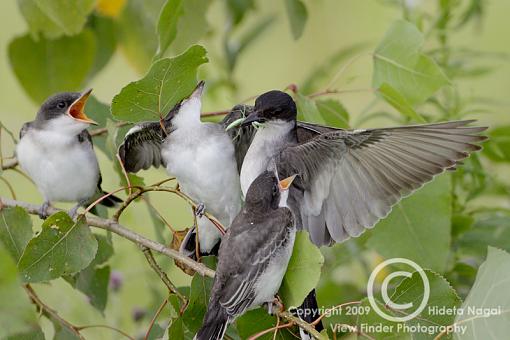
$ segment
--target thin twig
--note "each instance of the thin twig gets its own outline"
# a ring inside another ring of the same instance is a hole
[[[96,324],[98,325],[93,324],[95,325],[91,325],[81,326],[77,327],[77,328],[79,331],[87,329],[96,328],[100,328],[109,329],[114,331],[122,335],[131,340],[135,340],[135,338],[130,336],[130,335],[123,331],[114,327],[107,325]]]
[[[162,281],[167,287],[170,293],[175,294],[181,301],[185,305],[188,303],[187,298],[179,292],[174,284],[170,280],[165,272],[161,268],[156,261],[150,249],[142,245],[142,250],[150,266],[158,275]]]
[[[150,323],[147,331],[145,335],[144,340],[150,339],[149,338],[149,336],[152,329],[156,321],[163,309],[166,305],[168,303],[168,299],[167,297],[159,307],[152,319]]]
[[[41,300],[33,289],[30,284],[24,285],[25,290],[33,303],[40,309],[42,313],[50,319],[54,319],[55,320],[64,326],[78,337],[83,340],[85,340],[83,336],[79,333],[79,328],[66,320],[60,317],[57,312],[48,306]]]
[[[272,332],[275,331],[275,335],[279,329],[289,328],[293,326],[295,324],[291,322],[280,325],[277,324],[277,325],[268,329],[264,330],[249,337],[248,340],[254,340],[259,338],[264,335]]]

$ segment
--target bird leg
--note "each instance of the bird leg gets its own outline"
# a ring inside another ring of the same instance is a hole
[[[267,302],[268,314],[274,315],[275,314],[278,312],[282,312],[285,311],[285,307],[281,299],[278,294],[276,294],[274,300],[270,302]],[[278,309],[274,310],[275,305]]]
[[[202,218],[204,216],[205,212],[205,206],[203,202],[199,203],[195,209],[195,216],[199,217],[197,218]]]
[[[39,217],[44,220],[44,219],[48,218],[49,214],[48,212],[48,208],[49,208],[51,204],[50,201],[46,200],[45,200],[43,204],[41,206],[38,212]]]
[[[78,201],[78,203],[68,211],[68,215],[73,219],[75,218],[77,214],[77,210],[82,206],[83,206],[89,202],[89,200],[87,199],[82,200]]]

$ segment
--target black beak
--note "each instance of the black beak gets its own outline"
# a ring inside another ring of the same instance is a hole
[[[265,122],[265,118],[260,116],[258,111],[253,111],[241,124],[241,126],[244,127],[249,125],[255,122],[257,122],[261,123]]]

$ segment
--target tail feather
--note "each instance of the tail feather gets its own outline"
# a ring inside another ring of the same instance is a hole
[[[295,313],[303,320],[308,323],[312,323],[320,317],[320,313],[316,297],[315,289],[313,289],[307,296],[304,300],[301,306],[297,308]],[[301,329],[300,330],[300,335],[302,340],[311,339],[311,337],[308,333]],[[324,328],[321,320],[315,325],[315,329],[320,333]]]
[[[193,340],[222,340],[224,336],[227,329],[229,323],[229,319],[223,307],[218,304],[211,303],[206,314],[204,318],[204,322],[202,326],[195,336]]]
[[[108,196],[101,201],[100,204],[105,206],[108,207],[112,207],[116,206],[119,203],[123,202],[121,199],[113,195],[109,195],[111,196]],[[103,191],[102,193],[103,195],[107,194],[107,193]]]

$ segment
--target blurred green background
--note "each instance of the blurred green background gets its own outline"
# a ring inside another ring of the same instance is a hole
[[[392,22],[403,15],[397,1],[357,0],[327,0],[305,1],[309,14],[303,35],[297,42],[291,35],[283,1],[258,0],[255,10],[249,12],[241,28],[251,26],[263,17],[275,15],[274,23],[252,44],[243,53],[232,75],[236,85],[235,90],[213,84],[214,90],[206,92],[203,110],[207,112],[227,109],[245,99],[271,89],[283,89],[290,84],[298,84],[337,51],[361,43],[366,44],[363,51],[372,51]],[[88,305],[85,297],[60,279],[36,287],[44,301],[57,310],[61,316],[77,325],[106,324],[113,325],[131,334],[142,334],[165,293],[164,287],[154,273],[149,269],[141,252],[131,242],[115,237],[115,254],[111,261],[112,269],[122,277],[122,286],[117,292],[111,292],[104,316]],[[0,1],[2,17],[0,24],[0,121],[16,135],[22,124],[34,118],[38,105],[27,96],[14,75],[7,56],[8,43],[15,37],[26,33],[27,27],[15,0]],[[495,71],[480,77],[454,83],[465,98],[485,98],[492,101],[488,112],[468,115],[492,127],[510,124],[510,63],[504,58],[496,58],[490,62]],[[491,0],[485,4],[483,17],[462,30],[450,33],[451,45],[460,47],[465,46],[483,52],[510,53],[510,23],[508,19],[510,4],[509,0]],[[145,72],[131,67],[122,50],[118,49],[105,68],[86,85],[92,87],[97,98],[107,104],[129,82],[139,79]],[[214,78],[225,63],[220,33],[226,24],[225,4],[218,0],[211,2],[207,15],[210,33],[200,43],[206,47],[210,61],[202,67],[200,72],[207,85],[209,78]],[[356,60],[332,87],[339,89],[356,89],[370,87],[372,68],[371,56],[367,53]],[[174,227],[183,228],[191,226],[189,207],[183,202],[165,195],[151,195],[153,202]],[[121,223],[155,240],[154,230],[144,203],[130,206]],[[6,172],[3,176],[14,185],[18,199],[34,203],[41,203],[41,196],[30,182],[15,172]],[[371,100],[365,91],[338,95],[350,114],[352,123]],[[98,151],[103,178],[103,188],[110,191],[118,187],[117,177],[105,155]],[[166,259],[157,256],[176,284],[187,285],[190,279]],[[82,332],[89,339],[118,339],[118,335],[105,330],[91,329]],[[339,269],[339,274],[361,282],[367,281],[355,266]],[[502,180],[508,182],[509,165],[499,165],[486,169]],[[164,170],[152,170],[143,173],[147,184],[167,177]],[[14,145],[4,133],[1,138],[3,155],[12,155]],[[407,2],[433,12],[436,4],[432,1],[407,0]],[[142,321],[134,322],[131,314],[136,310],[143,310],[147,315]],[[362,126],[391,125],[390,121],[375,119]],[[9,195],[7,188],[0,182],[1,195]],[[346,301],[341,295],[336,297],[332,304]],[[341,67],[332,70],[325,85]],[[52,333],[51,327],[47,321],[45,332]],[[34,226],[40,226],[39,220],[34,217]],[[383,107],[390,110],[385,104],[379,103]],[[480,205],[491,204],[488,200]]]

